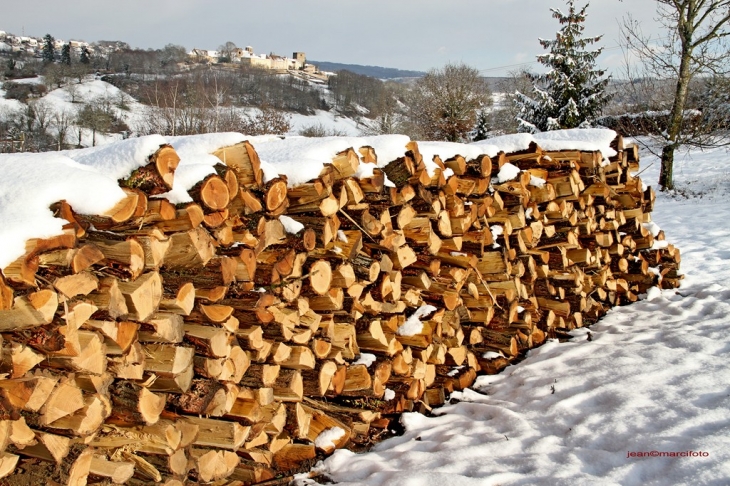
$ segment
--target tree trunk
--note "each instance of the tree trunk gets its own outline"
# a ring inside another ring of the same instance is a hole
[[[692,52],[691,39],[682,39],[682,56],[681,58],[675,96],[671,111],[666,144],[663,148],[661,158],[661,166],[659,183],[663,191],[674,189],[673,174],[674,151],[678,144],[682,129],[684,112],[691,76],[690,68]]]
[[[663,190],[674,190],[673,175],[673,165],[675,148],[673,144],[668,144],[663,147],[661,157],[661,164],[659,184]]]

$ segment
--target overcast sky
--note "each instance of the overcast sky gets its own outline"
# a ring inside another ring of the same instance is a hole
[[[551,17],[550,6],[567,10],[564,0],[124,0],[73,0],[66,2],[55,0],[34,0],[30,2],[3,0],[0,18],[0,29],[10,33],[41,37],[47,33],[64,40],[77,39],[91,42],[99,40],[122,40],[137,48],[159,48],[169,43],[198,48],[214,49],[229,40],[240,46],[252,45],[256,53],[273,53],[290,56],[293,51],[304,51],[309,59],[410,69],[423,71],[452,62],[463,62],[479,69],[489,76],[499,76],[535,60],[535,56],[544,52],[538,43],[538,37],[553,38],[559,27],[557,20]],[[618,23],[629,13],[642,23],[645,33],[659,32],[654,23],[656,0],[593,0],[587,10],[586,35],[604,35],[602,44],[606,49],[600,65],[616,70],[622,63]],[[537,64],[528,64],[523,67],[539,68]],[[586,2],[578,0],[577,5],[582,6]]]

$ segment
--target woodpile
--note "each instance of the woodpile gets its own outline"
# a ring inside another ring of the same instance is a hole
[[[3,270],[0,282],[0,476],[10,485],[19,466],[43,462],[54,464],[54,480],[79,486],[93,480],[133,484],[202,482],[248,484],[266,481],[342,447],[360,448],[386,433],[401,411],[427,411],[444,403],[449,393],[471,385],[478,373],[496,373],[534,346],[596,321],[613,306],[632,303],[652,287],[678,287],[680,254],[650,222],[656,194],[636,176],[639,161],[636,146],[624,147],[620,137],[613,142],[616,155],[606,162],[601,152],[545,151],[534,143],[525,151],[473,158],[434,158],[437,169],[429,171],[415,141],[406,146],[405,156],[373,169],[371,178],[356,178],[359,166],[379,162],[373,148],[343,151],[329,161],[317,179],[289,188],[286,176],[265,180],[255,148],[248,141],[215,152],[221,163],[189,192],[195,202],[175,206],[158,196],[171,188],[178,160],[173,147],[164,146],[120,184],[127,196],[104,215],[81,215],[63,200],[51,209],[66,222],[62,236],[27,241],[25,254]]]

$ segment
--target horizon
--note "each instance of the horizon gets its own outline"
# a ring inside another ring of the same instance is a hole
[[[315,0],[305,3],[294,0],[281,0],[265,6],[248,0],[236,2],[221,0],[210,4],[195,0],[148,2],[132,0],[111,12],[88,0],[76,0],[73,10],[50,0],[37,0],[32,10],[14,3],[4,8],[3,29],[15,35],[42,37],[48,33],[63,40],[83,40],[90,43],[111,39],[125,42],[134,48],[159,49],[168,44],[183,45],[188,52],[194,48],[215,50],[229,40],[242,47],[251,44],[257,53],[278,53],[305,52],[309,58],[330,62],[425,72],[449,63],[464,63],[491,77],[500,77],[524,67],[541,68],[535,57],[545,52],[538,43],[538,38],[552,38],[560,26],[549,10],[550,4],[566,10],[564,1],[546,2],[542,0],[493,0],[488,6],[478,0],[460,0],[448,6],[433,0],[392,2],[372,0],[368,6],[324,0]],[[659,30],[652,19],[655,14],[655,0],[633,0],[631,7],[618,0],[595,0],[587,9],[585,37],[604,35],[598,46],[605,48],[598,64],[613,73],[621,69],[624,57],[620,49],[618,23],[629,13],[641,23],[647,34],[656,34]]]

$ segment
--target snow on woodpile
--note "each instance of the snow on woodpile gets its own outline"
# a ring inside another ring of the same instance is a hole
[[[286,175],[290,186],[298,185],[318,177],[323,168],[324,164],[328,163],[340,152],[351,149],[357,152],[362,147],[369,146],[373,148],[378,156],[378,160],[382,162],[388,162],[404,156],[409,138],[401,135],[385,135],[372,137],[330,137],[316,138],[298,137],[272,138],[255,144],[256,149],[262,161],[270,166],[273,171],[267,178],[272,178],[279,174]]]
[[[533,135],[535,142],[543,149],[549,151],[562,151],[569,150],[592,151],[601,151],[605,158],[614,157],[617,151],[610,147],[616,136],[614,130],[589,128],[587,129],[571,129],[543,132]]]
[[[120,179],[126,177],[134,170],[148,163],[148,158],[161,146],[167,143],[164,137],[156,135],[124,140],[111,144],[83,149],[63,151],[62,154],[91,169],[112,179]],[[46,154],[39,154],[34,157],[42,158]]]
[[[103,171],[88,165],[83,165],[66,156],[56,153],[40,154],[0,155],[0,172],[3,176],[0,180],[0,269],[5,267],[25,252],[25,241],[32,238],[46,238],[60,234],[65,221],[54,216],[48,207],[61,200],[65,200],[82,214],[101,214],[115,205],[124,195],[116,180],[107,176]]]
[[[141,461],[103,463],[121,476],[140,464],[161,465],[160,478],[188,475],[209,482],[230,478],[269,479],[333,449],[372,442],[403,412],[426,411],[444,404],[448,395],[474,384],[478,373],[495,373],[546,341],[595,322],[612,308],[680,286],[679,253],[651,218],[656,195],[638,178],[638,152],[609,130],[509,136],[471,145],[412,141],[403,136],[306,138],[252,137],[231,133],[169,138],[150,136],[86,150],[57,153],[0,156],[0,325],[3,347],[4,390],[33,387],[33,402],[26,390],[8,401],[8,421],[27,408],[40,415],[37,423],[58,442],[82,436],[92,448],[104,443],[109,457],[136,453]],[[34,437],[24,421],[13,425],[8,473],[28,459],[26,437]],[[55,451],[61,470],[87,474],[77,456]],[[104,377],[104,387],[88,386],[89,375]]]
[[[263,136],[249,137],[236,133],[222,133],[167,138],[155,135],[121,141],[93,148],[65,151],[61,154],[87,167],[89,173],[80,178],[74,168],[55,154],[0,155],[0,168],[7,176],[0,181],[0,196],[4,202],[0,215],[0,240],[5,241],[0,250],[0,269],[21,255],[24,241],[30,238],[40,238],[59,233],[62,223],[51,216],[44,206],[62,199],[77,202],[71,206],[83,214],[100,214],[111,207],[123,197],[115,183],[148,162],[148,157],[161,145],[170,143],[181,158],[174,187],[162,195],[174,204],[193,202],[187,191],[204,178],[214,173],[213,166],[222,161],[211,154],[217,149],[250,140],[261,158],[265,179],[270,180],[279,175],[286,175],[290,188],[316,178],[324,166],[338,153],[348,149],[359,150],[363,147],[372,147],[378,157],[377,164],[360,164],[357,177],[371,177],[372,170],[404,156],[409,138],[401,135],[389,135],[369,137],[332,137],[318,138]],[[520,134],[502,136],[470,144],[439,142],[422,142],[418,144],[428,171],[431,176],[436,167],[432,157],[439,156],[444,162],[458,154],[470,160],[482,154],[493,157],[501,152],[509,153],[527,150],[533,142],[548,150],[569,150],[600,151],[608,158],[617,153],[609,145],[616,135],[614,131],[605,129],[571,129],[534,135]],[[15,157],[22,157],[30,170],[18,167]],[[81,182],[89,178],[99,181],[93,185]],[[48,197],[57,199],[47,203]]]
[[[479,141],[470,144],[479,147],[486,154],[491,157],[496,156],[499,152],[512,153],[527,150],[532,142],[534,142],[534,136],[526,133],[505,135]]]

